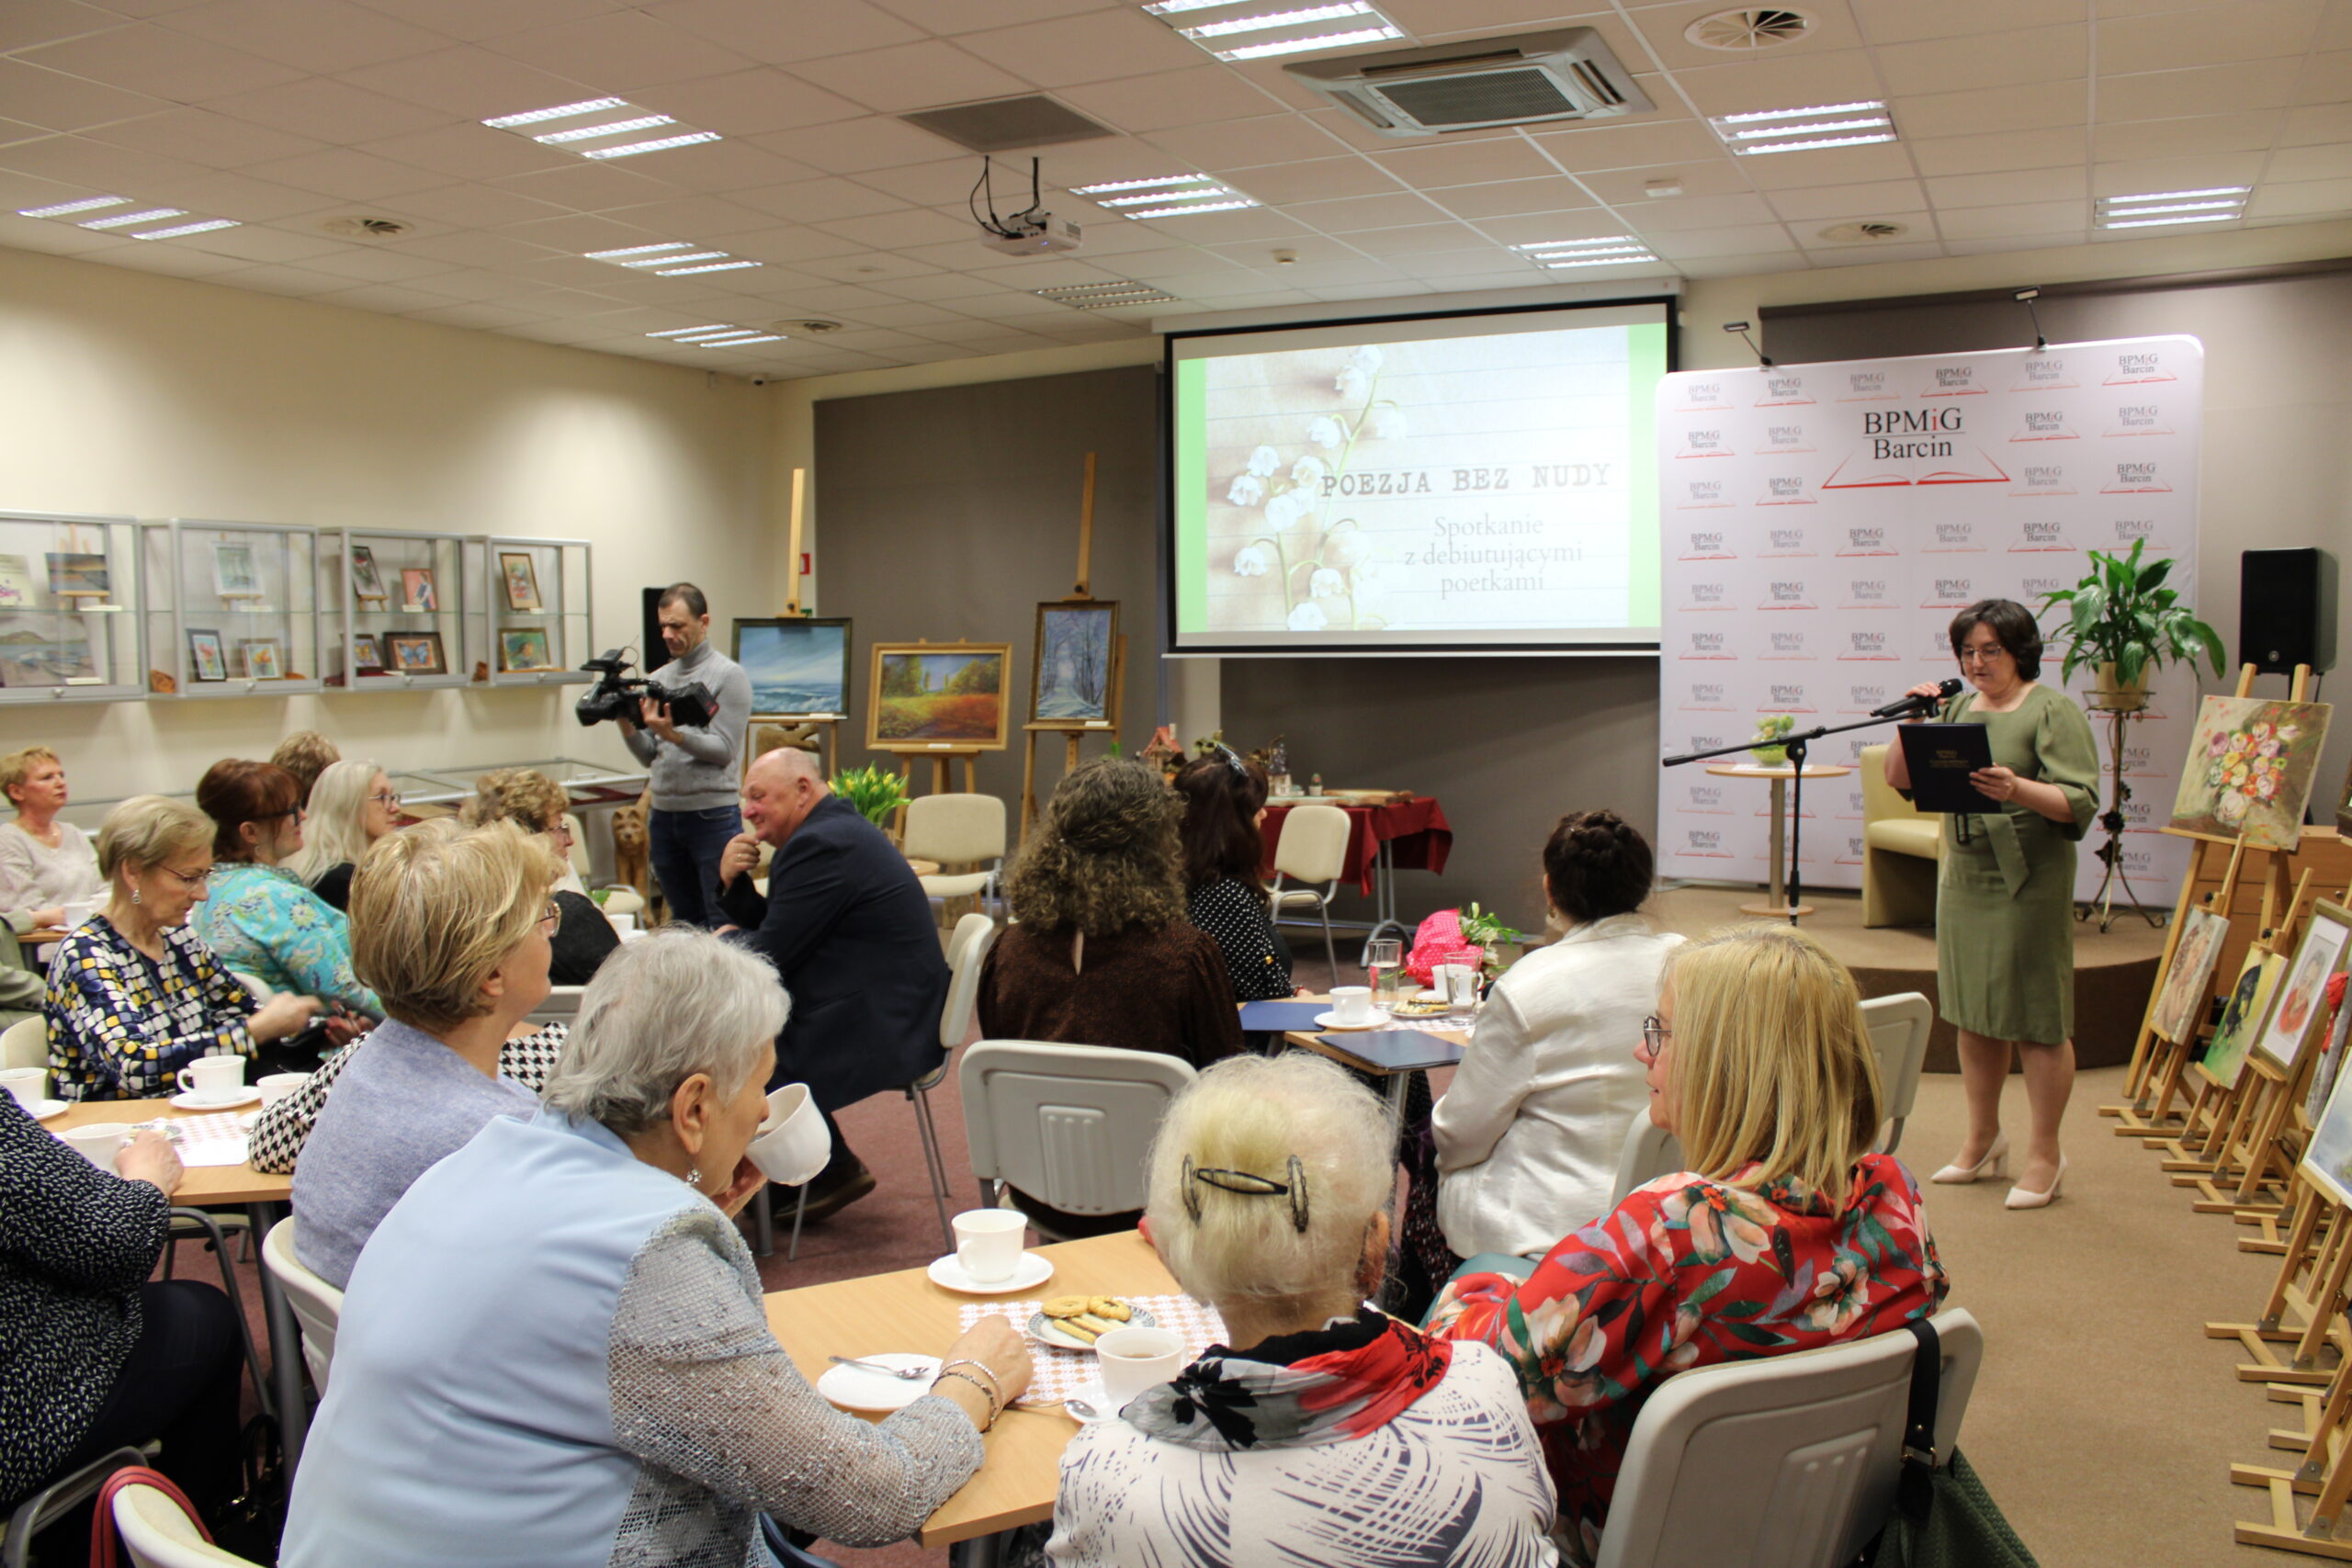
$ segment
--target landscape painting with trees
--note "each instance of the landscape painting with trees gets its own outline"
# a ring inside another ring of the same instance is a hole
[[[1011,645],[876,644],[868,745],[875,748],[924,749],[934,745],[1001,750],[1006,745],[1007,719],[1003,694]]]
[[[1116,602],[1062,602],[1039,604],[1031,716],[1037,722],[1080,726],[1106,722],[1115,728],[1118,715],[1117,605]]]

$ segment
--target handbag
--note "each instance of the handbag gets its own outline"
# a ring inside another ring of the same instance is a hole
[[[2036,1562],[1956,1447],[1945,1465],[1938,1466],[1934,1446],[1940,1383],[1939,1337],[1931,1322],[1922,1318],[1905,1325],[1917,1342],[1895,1508],[1882,1530],[1859,1559],[1857,1568],[2039,1568]]]

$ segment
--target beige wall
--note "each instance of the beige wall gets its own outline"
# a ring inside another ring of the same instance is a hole
[[[601,643],[637,643],[639,586],[690,577],[712,591],[714,622],[770,610],[760,586],[777,574],[782,548],[770,538],[774,394],[699,372],[28,253],[0,250],[0,509],[303,524],[331,527],[588,537],[595,541],[594,631]],[[224,755],[266,755],[287,730],[310,726],[397,768],[558,756],[623,758],[610,727],[583,734],[569,715],[576,686],[543,691],[471,691],[0,706],[0,743],[48,742],[65,756],[75,793],[84,799],[191,786],[205,765]]]

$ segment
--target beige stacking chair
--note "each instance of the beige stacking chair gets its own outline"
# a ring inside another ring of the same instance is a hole
[[[282,1287],[300,1326],[304,1358],[314,1386],[322,1396],[326,1389],[344,1294],[301,1263],[294,1252],[295,1223],[290,1217],[272,1226],[263,1241],[264,1264]]]
[[[112,1499],[112,1520],[135,1568],[258,1568],[250,1561],[207,1541],[192,1517],[175,1497],[152,1485],[130,1483],[120,1487]]]
[[[0,1035],[0,1068],[48,1067],[47,1023],[44,1017],[37,1015],[10,1025]]]
[[[1880,1153],[1894,1154],[1898,1146],[1905,1120],[1914,1108],[1934,1020],[1933,1006],[1922,993],[1908,992],[1864,1000],[1861,1009],[1878,1061],[1886,1123],[1877,1146]]]
[[[1173,1057],[1111,1047],[1009,1040],[983,1040],[968,1047],[959,1066],[959,1079],[973,1172],[979,1181],[984,1207],[998,1202],[1000,1185],[1010,1185],[1064,1213],[1092,1217],[1142,1209],[1146,1201],[1147,1155],[1169,1102],[1198,1076],[1189,1064]]]
[[[908,858],[935,862],[942,872],[919,878],[927,897],[947,902],[969,897],[979,907],[993,902],[1007,848],[1007,813],[1001,798],[966,792],[921,796],[908,803],[900,848]],[[952,873],[950,866],[971,869]]]
[[[1940,815],[1919,812],[1884,780],[1885,743],[1863,748],[1860,763],[1864,801],[1863,910],[1865,927],[1932,926],[1935,919],[1937,874],[1940,853]]]
[[[1284,818],[1274,855],[1275,878],[1269,897],[1275,924],[1306,924],[1306,920],[1285,920],[1284,910],[1293,908],[1311,908],[1319,917],[1334,981],[1339,974],[1329,911],[1344,865],[1351,827],[1348,814],[1335,806],[1309,805],[1292,808]],[[1324,884],[1319,892],[1310,886],[1285,889],[1283,885],[1285,875],[1304,884]]]

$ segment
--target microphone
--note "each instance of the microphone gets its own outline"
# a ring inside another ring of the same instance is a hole
[[[1897,700],[1872,710],[1871,717],[1902,717],[1928,711],[1959,693],[1963,683],[1957,678],[1946,678],[1939,684],[1938,695],[1932,697],[1908,694]]]

